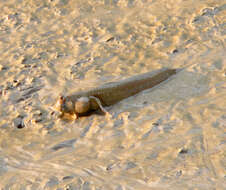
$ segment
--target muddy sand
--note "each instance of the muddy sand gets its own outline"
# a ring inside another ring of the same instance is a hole
[[[168,0],[41,0],[0,0],[0,186],[1,190],[79,190],[113,190],[202,189],[226,189],[226,67],[226,5],[224,0],[198,0],[194,1]],[[67,122],[56,117],[55,104],[59,96],[99,86],[107,82],[117,81],[139,74],[165,68],[184,68],[169,80],[153,88],[144,91],[107,108],[112,118],[96,114],[73,121]]]

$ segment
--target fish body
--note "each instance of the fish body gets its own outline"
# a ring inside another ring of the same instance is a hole
[[[87,97],[89,102],[89,97],[93,97],[93,100],[96,99],[95,101],[90,101],[90,102],[84,114],[91,111],[100,109],[100,103],[103,107],[110,106],[124,99],[134,95],[142,91],[153,87],[168,79],[171,76],[177,73],[177,69],[166,69],[162,69],[156,72],[150,72],[134,76],[117,82],[113,82],[107,83],[99,87],[85,91],[80,91],[66,97],[62,98],[60,111],[63,113],[77,114],[79,115],[75,107],[76,103],[79,99],[83,97]],[[96,102],[99,101],[99,103]]]

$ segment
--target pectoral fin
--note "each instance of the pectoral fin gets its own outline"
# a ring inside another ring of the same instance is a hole
[[[103,113],[108,114],[109,114],[107,110],[103,107],[101,102],[97,97],[93,96],[89,96],[89,98],[91,102],[92,107],[95,109],[96,109],[96,108],[101,110]]]

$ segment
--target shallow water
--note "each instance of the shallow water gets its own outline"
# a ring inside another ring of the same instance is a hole
[[[226,3],[221,0],[202,0],[192,1],[170,0],[104,0],[48,0],[42,1],[0,0],[0,150],[0,188],[4,190],[19,189],[59,189],[107,190],[158,189],[226,189],[225,131],[226,120]],[[106,82],[119,80],[137,74],[159,69],[164,67],[183,68],[179,73],[161,85],[124,100],[108,109],[113,117],[94,115],[70,122],[59,120],[54,113],[54,106],[60,94],[68,94],[84,89],[95,87]]]

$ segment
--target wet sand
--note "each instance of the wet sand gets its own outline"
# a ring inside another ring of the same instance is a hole
[[[226,143],[225,139],[226,113],[226,6],[222,0],[189,1],[147,0],[108,0],[102,1],[92,0],[46,0],[42,1],[0,0],[0,151],[0,189],[5,190],[31,189],[70,190],[105,190],[194,189],[226,189]],[[96,87],[107,82],[116,81],[138,74],[157,70],[165,67],[174,68],[183,68],[180,72],[164,83],[126,99],[108,108],[112,118],[95,114],[75,121],[66,122],[56,117],[54,106],[60,94],[67,95],[80,90]]]

